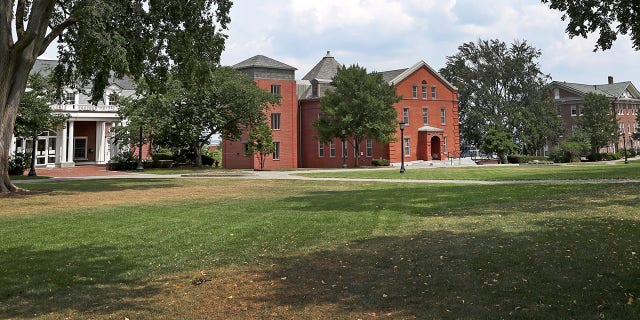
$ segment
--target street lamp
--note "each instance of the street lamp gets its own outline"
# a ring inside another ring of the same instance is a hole
[[[139,131],[139,135],[138,154],[138,164],[136,170],[136,171],[140,172],[144,171],[144,169],[142,161],[142,151],[143,141],[142,130],[142,126],[140,126]]]
[[[346,143],[346,130],[344,129],[343,128],[341,132],[342,146],[342,153],[343,159],[342,168],[347,168],[346,155],[347,150]]]
[[[626,140],[626,136],[624,132],[621,133],[621,134],[623,138],[623,144],[624,156],[625,160],[624,163],[627,164],[628,164],[627,149]]]
[[[405,173],[406,171],[404,163],[404,136],[405,122],[399,122],[399,125],[401,133],[401,164],[400,173]]]

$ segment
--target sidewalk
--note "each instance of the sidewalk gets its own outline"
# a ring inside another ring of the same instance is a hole
[[[127,172],[111,171],[106,170],[106,166],[102,165],[83,165],[81,166],[77,166],[66,168],[36,168],[36,174],[39,176],[44,176],[56,178],[88,177],[97,177],[120,176],[127,176],[134,175],[134,173]],[[28,170],[24,173],[27,174]]]

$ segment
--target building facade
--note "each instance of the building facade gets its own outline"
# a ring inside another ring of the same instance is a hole
[[[639,131],[636,119],[640,106],[640,93],[636,87],[630,82],[614,82],[613,77],[609,76],[606,84],[594,85],[553,81],[548,87],[551,97],[555,101],[559,115],[565,124],[568,133],[578,128],[577,119],[582,115],[585,96],[589,93],[601,94],[607,97],[611,102],[612,113],[615,113],[620,131],[619,141],[600,151],[603,152],[614,152],[626,148],[640,148],[640,141],[633,140],[633,134]]]
[[[279,125],[274,125],[275,117],[267,117],[271,122],[275,141],[280,142],[280,151],[277,165],[273,161],[265,163],[265,169],[305,167],[310,168],[322,168],[341,167],[345,161],[348,167],[355,166],[357,157],[359,165],[371,165],[372,159],[386,159],[394,163],[400,163],[404,154],[404,161],[441,161],[451,157],[459,157],[460,153],[458,114],[458,90],[426,63],[422,60],[408,68],[382,72],[383,78],[386,82],[395,86],[397,93],[403,99],[394,105],[398,115],[398,122],[405,122],[404,136],[402,142],[399,126],[395,141],[384,144],[371,139],[362,141],[357,155],[352,140],[347,138],[343,145],[341,137],[328,142],[320,142],[317,137],[317,132],[313,125],[320,115],[320,102],[326,91],[331,89],[331,81],[341,64],[328,52],[299,82],[294,80],[294,68],[269,58],[258,56],[239,63],[233,67],[252,76],[258,85],[265,90],[270,90],[277,81],[282,80],[287,82],[281,84],[283,101],[280,106],[274,106],[273,112],[281,113]],[[223,141],[223,166],[233,168],[258,168],[256,157],[244,154],[242,145],[246,144],[246,135],[238,142]],[[295,151],[283,153],[284,146],[281,141],[286,141],[291,146],[295,146]],[[285,124],[282,116],[293,120]],[[280,79],[285,72],[287,79]],[[292,96],[291,100],[283,99]]]
[[[119,97],[127,97],[136,93],[131,81],[113,78],[105,91],[102,99],[96,104],[92,104],[86,91],[90,91],[90,87],[79,90],[65,87],[63,100],[50,106],[56,112],[68,114],[70,118],[61,126],[41,133],[36,142],[36,167],[68,167],[83,164],[106,164],[120,149],[111,139],[111,128],[123,124],[117,113],[119,109],[117,102]],[[12,138],[12,150],[17,153],[31,153],[33,142],[31,138],[16,137]],[[32,73],[48,74],[57,65],[57,61],[47,60],[36,60]]]

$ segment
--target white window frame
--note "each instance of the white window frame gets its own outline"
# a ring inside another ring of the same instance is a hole
[[[281,146],[279,141],[274,141],[273,144],[274,145],[273,160],[280,160],[280,148]]]
[[[319,157],[323,157],[325,156],[324,153],[324,143],[322,141],[318,141],[318,155]]]
[[[441,123],[441,125],[446,125],[446,108],[444,107],[442,107],[440,111]]]
[[[410,138],[404,138],[403,147],[404,152],[404,156],[409,156],[411,155],[410,144]]]
[[[372,139],[366,139],[366,157],[372,157],[373,147]]]
[[[429,108],[425,107],[423,108],[422,109],[423,119],[423,123],[424,125],[428,125],[429,123],[428,109]]]
[[[403,122],[406,124],[404,125],[409,125],[409,118],[410,120],[409,113],[409,107],[405,107],[404,109],[403,107]]]
[[[334,141],[330,141],[329,144],[330,153],[329,156],[331,158],[335,158],[336,156],[336,152],[335,143]]]
[[[88,160],[88,137],[84,136],[73,137],[73,160]],[[84,157],[76,157],[76,151],[78,150],[76,146],[76,140],[83,140],[85,141],[84,146]]]
[[[277,112],[273,113],[271,113],[271,130],[281,130],[281,113]]]
[[[431,95],[433,100],[437,99],[437,90],[436,86],[432,86],[431,91]]]

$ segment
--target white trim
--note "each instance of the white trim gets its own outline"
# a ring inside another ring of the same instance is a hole
[[[435,70],[425,62],[421,60],[397,76],[388,83],[396,85],[415,72],[421,68],[424,67],[429,71],[436,76],[436,78],[446,85],[451,89],[456,91],[459,89],[452,84],[443,77]]]

